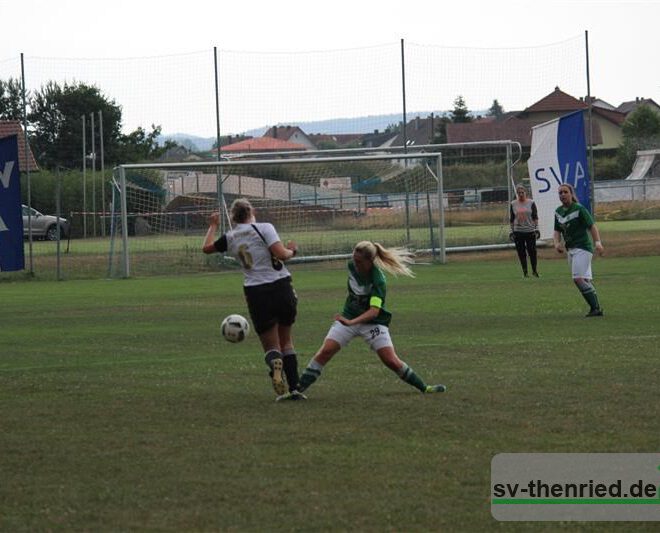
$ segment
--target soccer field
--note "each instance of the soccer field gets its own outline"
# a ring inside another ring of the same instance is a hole
[[[302,402],[275,402],[256,336],[234,346],[222,340],[218,324],[227,313],[247,314],[238,273],[110,281],[0,282],[0,531],[105,531],[109,530],[226,531],[455,531],[554,529],[622,530],[621,523],[498,523],[490,515],[490,461],[499,452],[657,452],[659,430],[660,256],[598,259],[594,261],[595,284],[606,316],[585,320],[586,305],[573,286],[565,260],[542,260],[541,279],[521,279],[513,251],[510,260],[417,265],[415,279],[389,277],[387,306],[394,314],[391,331],[398,353],[426,382],[447,384],[446,394],[422,395],[387,370],[358,340],[336,356]],[[305,365],[320,344],[345,295],[346,272],[342,265],[329,269],[293,267],[294,282],[300,301],[295,333],[301,365]],[[653,525],[640,523],[634,530],[651,530]]]

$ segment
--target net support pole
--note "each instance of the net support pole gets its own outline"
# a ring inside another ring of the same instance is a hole
[[[511,144],[506,144],[506,157],[507,179],[508,184],[507,189],[507,199],[509,204],[513,199],[515,192],[515,186],[513,174],[512,157],[512,151]]]
[[[593,144],[592,101],[591,103],[590,81],[589,45],[588,36],[588,31],[585,31],[585,42],[586,64],[587,99],[588,109],[588,123],[589,137],[588,142],[589,158],[590,190],[591,210],[593,215],[595,212],[595,191],[594,182],[595,178],[594,173]]]
[[[27,123],[26,87],[24,64],[24,58],[23,53],[20,54],[21,67],[22,95],[23,127],[24,132],[25,158],[24,157],[27,186],[27,192],[28,218],[28,239],[29,261],[29,271],[30,275],[34,275],[33,251],[32,221],[31,188],[31,179],[29,159],[29,150]]]
[[[83,219],[83,237],[86,238],[87,236],[87,227],[86,212],[87,208],[86,191],[86,174],[87,166],[86,143],[86,116],[82,114],[82,155],[83,173],[82,177],[83,213],[82,215]]]
[[[120,186],[121,218],[122,224],[122,240],[123,252],[122,256],[123,266],[123,277],[128,278],[130,275],[130,260],[128,236],[128,225],[127,202],[126,195],[127,197],[126,174],[125,169],[123,166],[119,168]]]
[[[102,219],[101,230],[101,234],[104,238],[106,235],[106,218],[105,178],[104,150],[103,129],[103,118],[102,111],[98,110],[99,126],[99,138],[100,158],[101,180],[101,201],[102,205],[101,210]]]
[[[444,201],[443,179],[442,156],[440,152],[437,157],[436,166],[436,173],[438,181],[438,192],[439,214],[439,259],[441,264],[446,264],[445,224]]]
[[[92,197],[91,206],[92,204],[92,233],[93,237],[96,237],[96,155],[95,132],[95,113],[91,111],[90,116],[91,133],[90,131],[91,151],[91,163]]]
[[[405,54],[404,39],[401,39],[401,64],[402,86],[402,135],[403,141],[404,153],[407,153],[407,137],[406,124],[407,120],[406,99],[406,93],[405,60]]]
[[[401,64],[402,86],[402,137],[404,150],[404,154],[407,154],[407,123],[406,94],[405,59],[405,50],[404,39],[401,39]],[[404,181],[405,189],[405,210],[406,232],[406,238],[408,243],[410,243],[410,222],[409,199],[409,191],[407,177]],[[408,161],[404,160],[405,169],[407,169]]]
[[[60,219],[61,211],[61,188],[62,182],[60,165],[58,165],[56,171],[56,198],[55,196],[56,204],[56,228],[57,232],[56,251],[56,277],[57,281],[62,281],[61,270],[61,223]]]
[[[219,79],[217,53],[217,47],[213,47],[214,57],[215,94],[216,129],[217,161],[221,162],[221,142],[219,100]],[[224,203],[222,167],[218,166],[216,169],[216,187],[217,201],[220,214],[220,233],[225,234],[225,219],[223,215]]]

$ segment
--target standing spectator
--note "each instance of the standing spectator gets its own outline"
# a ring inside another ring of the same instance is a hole
[[[515,244],[517,253],[522,269],[523,277],[528,278],[528,269],[527,256],[529,255],[533,276],[539,277],[537,269],[537,260],[536,241],[540,236],[538,229],[538,214],[535,202],[527,196],[527,190],[524,185],[520,184],[516,187],[516,192],[517,198],[510,203],[510,220],[511,230],[510,237]]]

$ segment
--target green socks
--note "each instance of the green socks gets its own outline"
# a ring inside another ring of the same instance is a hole
[[[320,376],[324,366],[320,364],[313,359],[312,359],[307,366],[300,377],[298,384],[298,390],[301,392],[305,391],[308,387],[312,385]]]
[[[403,366],[397,373],[402,380],[421,391],[422,392],[426,392],[427,386],[419,376],[404,362]]]

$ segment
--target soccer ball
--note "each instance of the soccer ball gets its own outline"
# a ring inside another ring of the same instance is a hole
[[[228,315],[222,322],[221,329],[222,334],[226,340],[233,343],[237,343],[243,341],[248,334],[250,329],[249,323],[243,316],[236,314]]]

